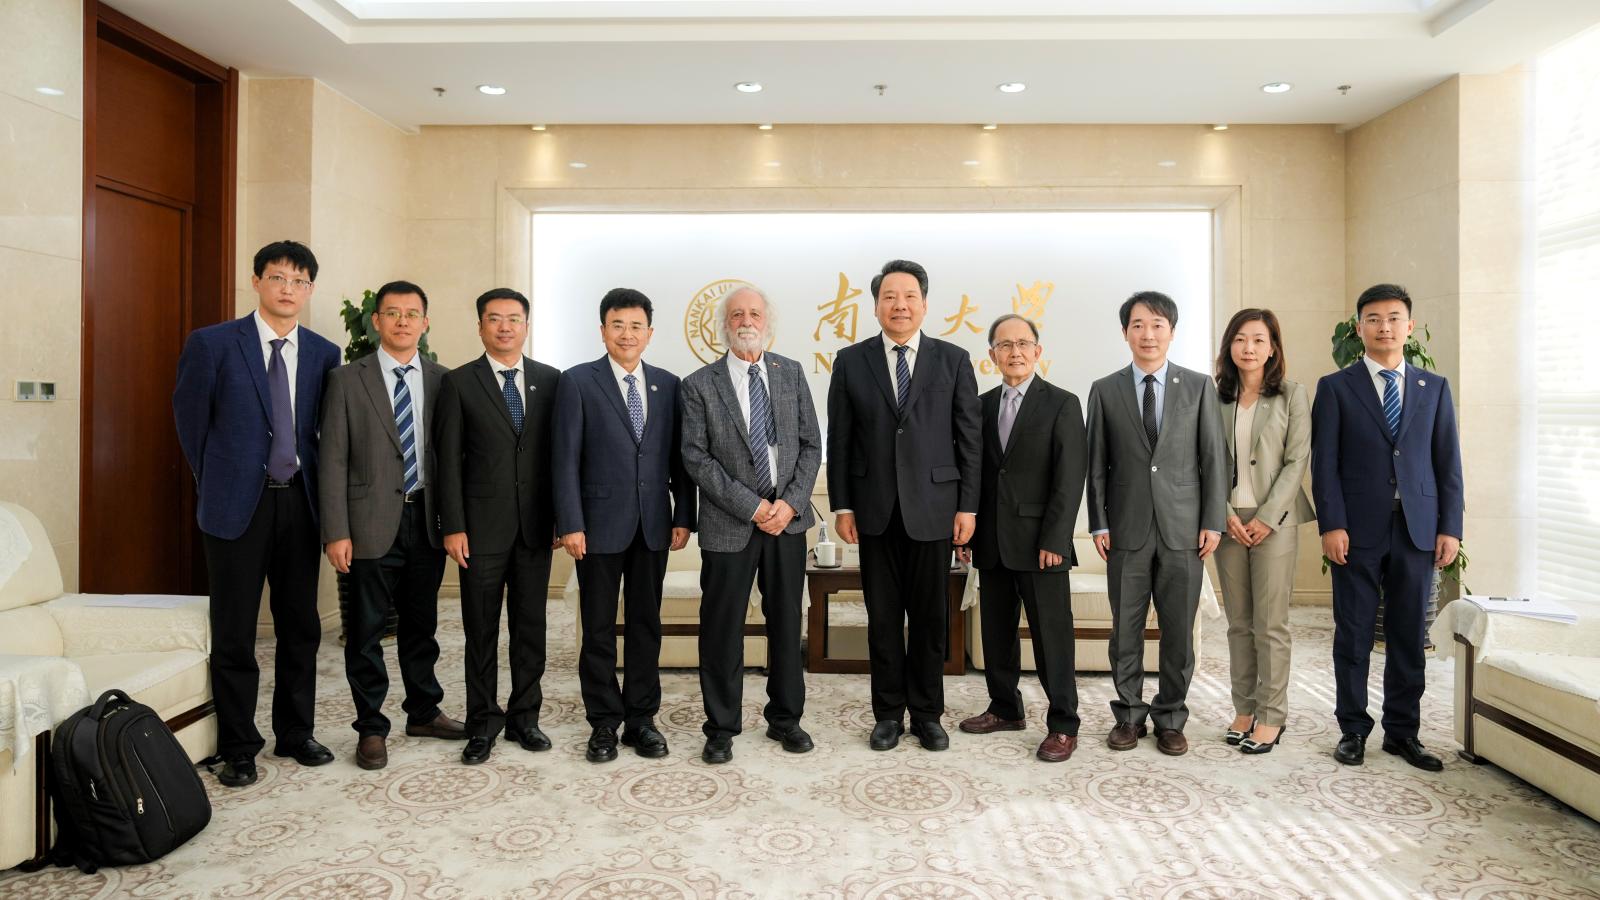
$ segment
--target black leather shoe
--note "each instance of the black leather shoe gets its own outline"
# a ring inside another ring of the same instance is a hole
[[[730,735],[717,735],[707,739],[701,755],[703,761],[709,764],[720,764],[729,762],[732,758],[732,740]]]
[[[1354,733],[1344,733],[1341,737],[1334,754],[1334,758],[1339,762],[1346,765],[1361,765],[1364,761],[1364,751],[1366,736]]]
[[[595,727],[592,732],[587,744],[586,759],[592,763],[601,763],[616,760],[618,755],[617,746],[617,735],[614,729],[606,727]]]
[[[947,733],[939,722],[912,722],[910,730],[911,735],[918,738],[923,748],[929,751],[941,751],[949,749],[949,738]]]
[[[312,767],[324,765],[333,762],[335,758],[332,752],[313,738],[308,738],[301,742],[288,747],[280,746],[273,751],[275,756],[286,758],[292,758],[302,766]]]
[[[258,778],[253,756],[241,755],[226,760],[221,771],[217,773],[218,781],[225,786],[232,787],[242,787],[255,783]]]
[[[646,724],[631,728],[625,728],[621,736],[621,744],[633,747],[637,755],[646,758],[660,758],[668,755],[668,747],[665,738],[653,725]]]
[[[471,736],[462,752],[462,763],[470,765],[480,764],[488,760],[494,743],[494,738],[483,736]]]
[[[781,742],[784,750],[791,753],[806,753],[814,749],[814,744],[810,736],[798,725],[782,728],[770,725],[766,733],[768,738]]]
[[[1401,756],[1408,763],[1417,768],[1432,772],[1442,771],[1443,764],[1439,758],[1427,752],[1416,736],[1397,740],[1386,737],[1381,745],[1384,752]]]
[[[886,751],[892,749],[898,745],[900,737],[904,732],[904,728],[901,722],[896,720],[885,720],[877,723],[872,731],[869,742],[871,749],[877,751]]]
[[[507,738],[516,742],[526,751],[535,752],[551,750],[552,743],[537,725],[528,725],[516,730],[508,729],[506,733]]]

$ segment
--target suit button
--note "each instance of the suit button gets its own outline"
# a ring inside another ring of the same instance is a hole
[[[1397,483],[1395,478],[1390,478],[1389,480],[1389,484],[1394,485]]]
[[[1252,459],[1249,463],[1253,466],[1257,464],[1257,460]]]
[[[1401,455],[1401,451],[1397,450],[1396,448],[1393,452],[1393,456],[1395,457],[1399,457]]]
[[[1157,466],[1151,466],[1151,472],[1153,473],[1158,472],[1159,467]]]
[[[903,434],[903,429],[897,429],[897,434]]]
[[[641,481],[638,484],[641,488],[645,486],[645,482]]]
[[[998,470],[1000,475],[1005,475],[1006,473],[1006,469],[1002,468]]]
[[[273,433],[269,430],[266,434],[267,437],[270,438],[273,436]]]

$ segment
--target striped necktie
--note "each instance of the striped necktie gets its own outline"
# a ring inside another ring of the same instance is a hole
[[[394,412],[403,455],[404,475],[404,491],[407,495],[416,490],[418,483],[418,460],[416,448],[414,414],[411,394],[405,377],[414,367],[407,365],[394,367],[393,372],[396,378],[393,399]]]
[[[897,355],[896,368],[895,372],[897,395],[897,409],[903,413],[908,399],[911,376],[907,359],[908,345],[897,345],[893,348]]]
[[[1392,440],[1397,440],[1401,416],[1401,402],[1398,386],[1399,373],[1393,370],[1381,369],[1378,374],[1384,379],[1383,402],[1383,409]]]
[[[756,472],[758,493],[764,498],[769,498],[774,489],[767,448],[776,444],[776,428],[767,390],[760,374],[759,364],[751,364],[748,369],[748,387],[750,412],[749,421],[749,430],[752,441],[752,462]]]

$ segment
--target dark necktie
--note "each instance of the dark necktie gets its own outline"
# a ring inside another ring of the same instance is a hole
[[[289,481],[298,470],[293,412],[286,364],[281,353],[288,339],[280,338],[271,341],[271,354],[267,369],[271,415],[271,432],[267,470],[268,477],[275,481]]]
[[[774,489],[767,448],[777,443],[776,427],[766,387],[760,375],[759,364],[751,364],[748,369],[749,384],[750,428],[752,440],[752,461],[756,472],[758,493],[764,498],[769,497]]]
[[[1382,369],[1379,373],[1384,380],[1383,401],[1383,409],[1392,440],[1397,440],[1398,436],[1402,407],[1397,384],[1399,373],[1392,370]]]
[[[413,367],[408,365],[394,367],[393,372],[396,377],[393,400],[394,412],[403,455],[404,477],[404,492],[408,495],[418,487],[418,462],[416,448],[414,414],[412,406],[412,397],[405,377]]]
[[[1143,425],[1150,444],[1153,450],[1157,442],[1158,432],[1155,410],[1156,404],[1156,377],[1152,374],[1146,374],[1143,379],[1144,391],[1142,402],[1142,413]]]
[[[907,359],[907,353],[910,348],[906,345],[897,345],[893,348],[897,355],[896,371],[897,407],[899,411],[903,413],[908,399],[911,376]]]
[[[515,432],[520,435],[524,424],[524,407],[521,394],[517,387],[515,379],[516,375],[516,369],[506,369],[499,374],[504,378],[503,393]]]

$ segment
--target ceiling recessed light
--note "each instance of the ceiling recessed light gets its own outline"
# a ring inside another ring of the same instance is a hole
[[[982,130],[987,131],[993,131],[997,130],[998,126],[997,124],[985,124],[982,126]]]
[[[495,96],[504,95],[507,91],[506,87],[490,84],[479,84],[476,89],[481,93],[486,95]]]
[[[1176,167],[1176,161],[1170,160],[1164,160],[1157,163],[1159,167],[1169,168]]]
[[[735,89],[744,93],[760,93],[763,89],[763,85],[757,82],[739,82],[734,85]]]
[[[1212,126],[1212,131],[1226,131],[1229,129],[1229,125],[1225,123],[1217,124]]]
[[[773,130],[773,125],[769,123],[764,123],[757,126],[759,130],[765,131],[769,131]]]
[[[37,93],[48,96],[64,96],[64,91],[57,88],[46,86],[40,86],[35,88]]]
[[[1288,92],[1292,89],[1292,84],[1285,82],[1274,82],[1261,85],[1261,91],[1271,94],[1276,94]]]
[[[568,166],[575,169],[586,169],[588,164],[580,161],[573,161],[568,163]]]
[[[535,132],[544,132],[547,130],[547,126],[543,124],[535,124],[530,126],[531,130]]]
[[[997,85],[997,89],[1001,92],[1006,93],[1019,93],[1026,90],[1026,84],[1021,82],[1007,82]]]
[[[981,165],[981,161],[969,159],[970,160],[964,160],[962,164],[965,166],[973,167]]]

